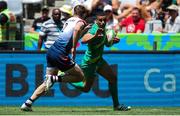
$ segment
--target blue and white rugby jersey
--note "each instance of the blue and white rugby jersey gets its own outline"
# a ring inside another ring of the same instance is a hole
[[[68,19],[65,23],[61,32],[60,33],[59,37],[58,38],[55,42],[51,47],[50,50],[52,50],[59,54],[59,55],[63,55],[62,56],[64,55],[67,56],[70,52],[72,48],[73,42],[73,37],[74,29],[77,23],[77,22],[82,21],[84,22],[85,21],[77,17],[72,17]]]

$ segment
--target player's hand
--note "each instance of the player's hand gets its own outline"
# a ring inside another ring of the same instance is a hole
[[[95,37],[96,36],[98,38],[102,38],[103,37],[104,29],[100,28],[97,30]]]
[[[120,42],[120,39],[116,37],[113,39],[113,43],[115,44]]]
[[[83,32],[86,33],[92,26],[92,24],[88,24],[88,25],[84,27]]]
[[[88,24],[85,28],[85,29],[89,30],[92,26],[92,24]]]

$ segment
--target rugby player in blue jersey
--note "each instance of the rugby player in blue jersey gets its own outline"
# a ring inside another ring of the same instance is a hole
[[[49,90],[52,85],[56,82],[78,82],[83,80],[84,79],[84,75],[81,69],[80,68],[73,60],[69,55],[71,52],[75,55],[76,49],[72,48],[74,46],[73,43],[77,42],[80,37],[87,31],[89,27],[84,20],[87,15],[87,11],[85,7],[81,5],[77,5],[74,9],[74,16],[68,19],[65,23],[59,37],[58,38],[52,46],[48,49],[46,58],[47,60],[47,65],[45,78],[46,78],[44,82],[35,90],[31,97],[24,102],[21,107],[21,110],[26,111],[32,111],[32,107],[31,107],[34,101],[36,100],[47,91]],[[58,72],[59,70],[65,72],[65,75],[61,76],[58,76]]]

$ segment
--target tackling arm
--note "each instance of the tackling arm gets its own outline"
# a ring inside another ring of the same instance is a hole
[[[83,22],[78,22],[75,27],[73,35],[73,46],[71,51],[72,55],[72,58],[75,59],[76,53],[76,46],[78,42],[78,40],[79,40],[81,36],[81,32],[83,29],[85,25]]]

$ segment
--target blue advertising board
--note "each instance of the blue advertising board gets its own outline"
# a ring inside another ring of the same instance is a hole
[[[180,54],[172,53],[127,53],[125,52],[119,53],[108,53],[104,54],[104,58],[112,67],[114,71],[116,71],[118,78],[118,86],[119,98],[120,102],[128,105],[135,106],[180,106]],[[46,64],[45,53],[35,53],[0,53],[0,105],[20,105],[28,98],[29,98],[35,89],[43,80],[43,76],[45,72]],[[71,85],[63,83],[56,83],[51,90],[45,95],[36,101],[34,105],[53,106],[112,106],[112,101],[110,95],[108,91],[108,84],[106,80],[99,76],[97,77],[92,89],[89,93],[82,93],[74,89]],[[78,64],[81,61],[83,54],[77,54],[76,60]]]

